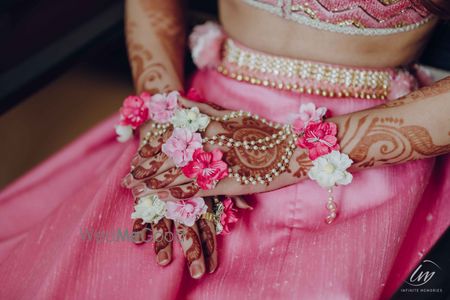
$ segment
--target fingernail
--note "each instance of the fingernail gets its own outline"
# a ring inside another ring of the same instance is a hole
[[[216,269],[217,266],[214,261],[210,260],[206,263],[208,264],[207,269],[208,269],[208,273],[214,273]]]
[[[202,266],[199,262],[193,262],[190,267],[190,271],[192,278],[197,279],[201,278],[203,276],[204,272],[204,270]]]
[[[142,197],[149,193],[149,191],[147,189],[145,184],[139,184],[132,188],[132,193],[134,197]]]
[[[122,180],[122,186],[127,187],[127,188],[130,187],[130,186],[132,182],[132,175],[130,174],[126,175]]]
[[[158,253],[157,257],[158,261],[159,264],[163,266],[168,264],[169,262],[169,257],[166,251],[162,250]]]
[[[157,193],[157,194],[160,199],[164,199],[168,197],[169,195],[170,194],[166,191],[161,191]]]

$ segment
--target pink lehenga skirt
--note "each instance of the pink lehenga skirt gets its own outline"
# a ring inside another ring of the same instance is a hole
[[[355,174],[352,185],[336,188],[335,194],[341,213],[332,226],[324,223],[324,201],[328,193],[309,180],[275,191],[246,197],[255,210],[240,213],[240,220],[234,226],[231,234],[218,237],[219,267],[215,273],[196,280],[190,278],[181,249],[175,241],[174,260],[169,266],[162,268],[155,263],[153,248],[149,243],[137,246],[126,239],[131,229],[130,215],[133,209],[133,200],[129,191],[121,187],[120,181],[129,170],[130,160],[138,146],[137,141],[126,144],[116,142],[113,126],[118,116],[114,116],[96,127],[5,189],[0,194],[0,299],[126,299],[300,299],[385,299],[391,296],[413,268],[429,250],[449,225],[449,165],[448,156],[365,170]],[[313,102],[318,106],[326,106],[336,115],[364,109],[384,103],[379,99],[334,98],[279,90],[236,80],[211,69],[196,72],[191,84],[209,101],[230,109],[243,109],[276,121],[282,122],[303,103]]]

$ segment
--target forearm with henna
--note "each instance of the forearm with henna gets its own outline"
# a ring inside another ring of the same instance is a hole
[[[385,104],[375,108],[332,118],[328,121],[335,122],[338,126],[338,138],[340,142],[342,152],[347,153],[354,162],[352,168],[356,170],[380,165],[399,164],[407,161],[426,158],[448,153],[450,148],[450,76],[430,86],[420,89],[400,99]]]
[[[126,42],[135,85],[136,89],[138,93],[145,91],[152,93],[166,92],[174,90],[181,90],[183,82],[183,64],[185,40],[184,20],[181,3],[177,0],[154,1],[142,0],[126,0],[126,17],[125,21],[126,35]]]

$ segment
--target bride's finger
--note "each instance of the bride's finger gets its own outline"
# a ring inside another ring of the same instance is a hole
[[[194,180],[186,177],[183,173],[181,169],[177,167],[172,167],[166,171],[159,174],[145,181],[148,188],[153,190],[157,190],[185,184]]]
[[[170,263],[172,259],[172,250],[173,234],[171,229],[172,225],[172,221],[168,219],[164,218],[157,223],[151,225],[153,237],[155,254],[156,254],[156,260],[159,265],[164,266]]]
[[[161,151],[162,144],[169,138],[174,128],[170,127],[163,133],[159,135],[158,131],[159,129],[151,127],[153,124],[148,125],[145,130],[146,131],[142,144],[136,154],[131,161],[131,169],[133,169],[147,159],[151,158],[157,154]]]
[[[134,168],[131,172],[124,177],[122,181],[122,185],[128,188],[132,188],[143,181],[148,179],[152,177],[173,167],[173,163],[164,153],[160,152],[151,158],[144,161],[139,165]]]
[[[132,241],[137,244],[144,243],[147,239],[148,231],[149,231],[147,223],[143,223],[143,219],[136,219],[133,224],[132,233],[133,231],[132,237]]]
[[[179,223],[175,222],[176,229],[177,235],[182,247],[185,257],[187,261],[188,267],[192,278],[197,279],[201,278],[204,274],[206,269],[205,268],[204,258],[198,230],[196,223],[193,226],[189,227]]]
[[[241,209],[246,209],[253,210],[253,207],[249,205],[245,199],[243,197],[239,196],[234,196],[232,197],[231,197],[234,202],[236,206],[237,207]]]
[[[142,197],[147,195],[156,193],[162,189],[167,189],[173,186],[183,185],[187,183],[192,182],[192,180],[184,176],[179,168],[174,167],[161,174],[154,177],[141,182],[137,184],[132,188],[132,192],[135,197]]]
[[[198,226],[201,240],[203,253],[206,267],[206,271],[209,273],[213,273],[216,269],[218,265],[218,260],[216,235],[214,219],[214,215],[212,213],[212,201],[210,197],[204,200],[208,207],[208,211],[202,218],[197,221]]]

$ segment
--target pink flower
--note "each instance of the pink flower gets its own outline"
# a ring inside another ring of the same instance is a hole
[[[314,103],[310,102],[311,103],[303,104],[300,106],[300,110],[297,118],[294,120],[293,125],[294,130],[297,134],[301,133],[310,122],[314,122],[321,121],[322,119],[325,115],[327,111],[328,110],[324,107],[320,107],[316,109],[316,107]]]
[[[199,197],[193,198],[176,202],[170,201],[166,203],[166,217],[175,221],[183,224],[187,226],[193,226],[195,222],[201,215],[207,211],[207,206],[205,203],[203,198]]]
[[[147,92],[142,92],[139,96],[144,102],[147,106],[147,108],[151,100],[152,95]]]
[[[171,136],[162,146],[162,150],[168,157],[172,159],[177,167],[184,167],[187,163],[191,161],[195,150],[202,147],[202,136],[198,133],[192,133],[189,129],[185,128],[175,128]]]
[[[128,125],[135,129],[144,123],[148,120],[149,112],[148,108],[140,97],[136,96],[129,96],[126,97],[120,110],[120,125]]]
[[[206,152],[199,148],[200,149],[196,149],[193,155],[193,160],[186,165],[182,170],[185,176],[189,178],[196,178],[197,185],[204,190],[212,189],[218,181],[229,175],[228,174],[227,164],[222,160],[223,153],[219,149],[215,149],[210,152]]]
[[[221,29],[219,25],[213,22],[207,22],[201,25],[195,26],[192,33],[189,38],[189,42],[191,50],[192,58],[195,64],[198,68],[215,67],[219,64],[220,60],[221,46],[225,36]]]
[[[166,123],[170,121],[175,111],[178,106],[178,98],[179,94],[176,90],[167,94],[156,94],[152,96],[148,104],[150,111],[151,119],[159,123]]]
[[[327,122],[313,122],[315,123],[310,123],[305,127],[304,135],[297,140],[297,145],[302,148],[305,148],[309,150],[309,158],[314,161],[316,158],[329,153],[333,150],[339,150],[339,145],[336,138],[337,132],[337,127],[335,123]]]
[[[233,201],[229,198],[227,198],[222,202],[224,207],[224,208],[222,213],[220,217],[220,222],[222,226],[222,232],[220,233],[227,234],[230,232],[229,225],[238,221],[237,214],[236,215],[237,210],[234,207]]]
[[[416,84],[417,84],[415,79],[412,75],[405,71],[399,71],[398,73],[391,82],[390,91],[388,98],[390,100],[395,100],[404,96],[408,94],[416,88]]]
[[[190,88],[186,94],[185,96],[187,99],[199,102],[201,102],[205,100],[203,96],[199,93],[197,89],[193,88]]]

